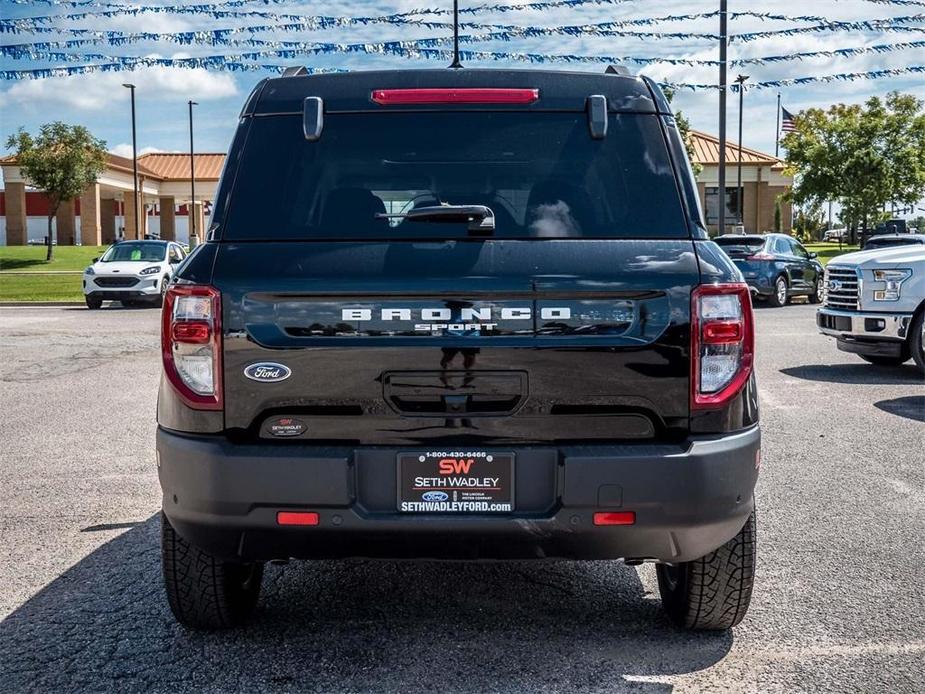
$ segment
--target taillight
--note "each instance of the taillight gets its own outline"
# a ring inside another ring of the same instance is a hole
[[[691,386],[691,408],[708,408],[721,406],[738,394],[750,377],[753,366],[754,338],[752,309],[750,293],[747,284],[730,284],[704,285],[695,289],[692,295],[691,318],[692,338],[691,343],[692,363]]]
[[[774,255],[763,251],[761,251],[746,257],[746,260],[757,260],[761,261],[768,260],[774,260]]]
[[[166,377],[187,405],[195,409],[215,410],[223,408],[221,362],[221,301],[219,291],[211,286],[201,285],[173,285],[166,291],[162,315],[162,358]]]
[[[428,104],[466,103],[473,104],[516,104],[525,105],[537,101],[539,97],[539,90],[534,88],[412,88],[410,89],[378,89],[373,91],[371,97],[373,102],[382,105]]]

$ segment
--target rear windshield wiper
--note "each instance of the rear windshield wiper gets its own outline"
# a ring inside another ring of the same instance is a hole
[[[488,206],[480,205],[457,205],[443,204],[438,206],[429,206],[416,208],[404,213],[394,214],[378,213],[374,216],[378,219],[387,218],[401,218],[409,222],[465,223],[470,236],[491,236],[495,228],[495,219],[493,211]]]

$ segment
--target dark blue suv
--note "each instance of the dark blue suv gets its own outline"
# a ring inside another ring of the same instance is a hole
[[[775,307],[784,306],[792,296],[807,296],[810,303],[820,303],[824,269],[814,253],[809,252],[794,238],[781,234],[761,235],[723,235],[714,239],[740,270],[754,297],[768,302]]]

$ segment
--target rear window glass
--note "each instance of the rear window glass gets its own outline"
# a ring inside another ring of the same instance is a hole
[[[466,112],[368,113],[327,115],[321,140],[311,143],[303,138],[301,116],[253,117],[220,235],[231,240],[339,238],[372,239],[466,237],[466,224],[407,220],[398,216],[413,209],[443,204],[488,206],[495,216],[495,238],[636,238],[681,237],[688,235],[674,175],[656,115],[611,114],[607,138],[592,140],[585,113]]]
[[[765,239],[761,238],[716,238],[715,242],[722,247],[725,252],[730,256],[747,256],[758,252],[765,246]]]

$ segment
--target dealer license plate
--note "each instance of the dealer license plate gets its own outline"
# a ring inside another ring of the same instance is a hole
[[[477,451],[432,451],[399,453],[398,458],[398,511],[416,513],[507,513],[513,511],[513,487],[514,456],[512,452]]]

